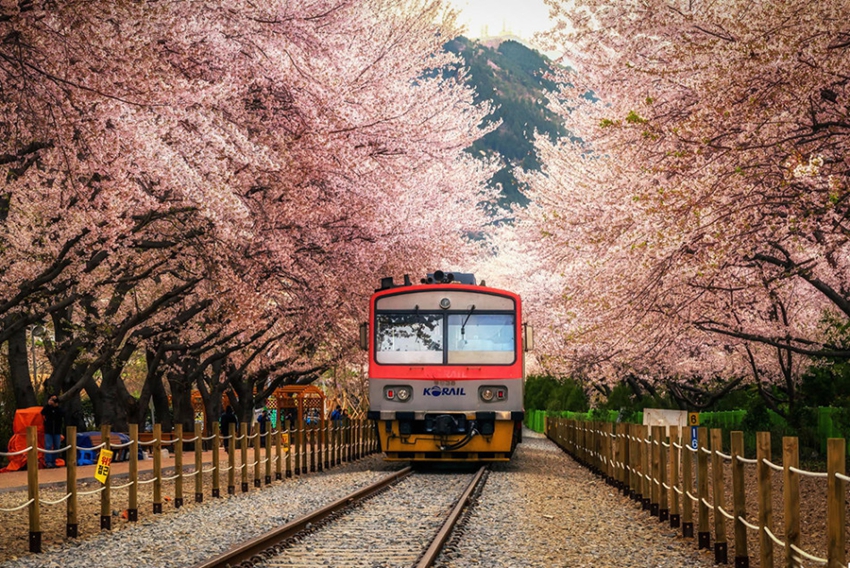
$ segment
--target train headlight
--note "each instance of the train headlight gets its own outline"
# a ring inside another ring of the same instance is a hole
[[[384,396],[386,400],[401,402],[405,402],[411,399],[412,393],[412,387],[408,386],[391,386],[384,389]]]
[[[500,402],[505,401],[508,397],[508,391],[506,387],[502,386],[485,386],[487,385],[479,387],[479,396],[482,401],[486,403],[495,402]]]

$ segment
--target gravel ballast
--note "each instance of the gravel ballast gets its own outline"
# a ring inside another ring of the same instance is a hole
[[[695,541],[679,538],[668,523],[662,523],[576,462],[543,436],[526,430],[512,462],[494,466],[477,504],[471,512],[460,537],[453,539],[452,548],[440,557],[437,565],[449,568],[487,567],[498,568],[558,567],[651,567],[668,568],[714,566],[712,553],[697,550]]]

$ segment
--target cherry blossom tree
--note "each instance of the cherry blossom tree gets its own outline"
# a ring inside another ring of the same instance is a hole
[[[47,346],[54,372],[49,382],[70,405],[84,388],[100,408],[97,414],[118,427],[143,413],[149,397],[164,401],[164,379],[179,394],[183,411],[189,390],[200,386],[209,410],[214,410],[223,389],[235,387],[243,412],[280,381],[307,380],[331,364],[351,357],[355,329],[379,275],[422,272],[445,262],[460,262],[477,249],[467,239],[487,222],[481,204],[494,198],[484,184],[492,169],[462,152],[482,132],[477,126],[489,109],[476,107],[462,77],[439,72],[455,58],[441,51],[443,42],[454,34],[452,15],[438,1],[304,0],[251,4],[239,1],[210,3],[2,2],[0,10],[0,108],[0,161],[7,182],[0,194],[0,271],[0,341],[18,341],[29,325],[43,321],[53,329]],[[147,352],[148,378],[139,399],[122,384],[121,368],[137,349]]]
[[[711,378],[742,361],[756,376],[794,385],[795,356],[848,357],[846,338],[837,333],[850,317],[847,264],[848,140],[848,6],[836,1],[812,5],[801,2],[685,2],[658,0],[610,3],[549,1],[556,24],[548,39],[563,51],[574,72],[564,73],[561,114],[578,141],[552,146],[540,141],[547,172],[532,182],[536,207],[528,211],[530,237],[547,250],[548,269],[567,278],[556,300],[573,319],[554,318],[551,328],[566,328],[551,346],[558,355],[589,349],[604,352],[620,371],[634,367],[637,353],[663,376],[689,358],[688,342],[713,355],[699,361],[702,377]],[[646,359],[651,345],[665,346]],[[636,344],[637,352],[622,346]]]

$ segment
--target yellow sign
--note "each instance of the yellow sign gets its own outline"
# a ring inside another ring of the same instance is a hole
[[[282,433],[282,444],[284,448],[288,450],[290,445],[289,440],[289,434],[287,433]]]
[[[691,426],[699,426],[700,421],[699,420],[699,413],[697,412],[689,412],[688,415],[688,425]]]
[[[95,478],[100,482],[105,484],[108,476],[113,454],[112,450],[101,449],[99,455],[95,472]]]

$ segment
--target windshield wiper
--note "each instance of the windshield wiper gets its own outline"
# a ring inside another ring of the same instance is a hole
[[[462,337],[464,336],[465,332],[465,327],[475,309],[475,305],[473,304],[470,309],[462,325],[461,329],[461,333]]]

